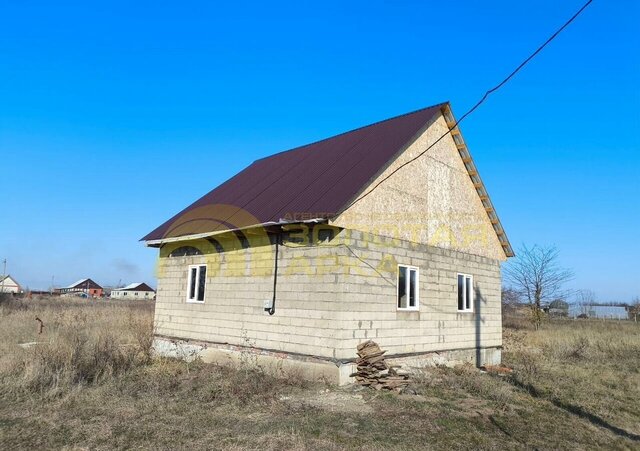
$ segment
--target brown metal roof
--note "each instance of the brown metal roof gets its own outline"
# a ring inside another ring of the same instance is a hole
[[[114,290],[112,291],[146,291],[152,292],[156,291],[145,283],[133,283],[121,288],[112,289]]]
[[[142,240],[147,241],[243,227],[271,222],[278,222],[284,218],[300,219],[325,218],[333,217],[349,204],[386,166],[401,151],[416,138],[418,134],[447,103],[443,103],[376,123],[307,145],[273,155],[256,161],[145,236]]]
[[[78,288],[85,289],[89,288],[90,289],[102,289],[102,287],[91,279],[89,278],[84,278],[86,279],[81,279],[70,285],[63,288],[69,289],[73,289]]]

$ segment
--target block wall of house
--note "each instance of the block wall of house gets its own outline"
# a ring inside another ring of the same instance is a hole
[[[504,261],[506,257],[502,247],[450,134],[438,141],[449,130],[443,115],[439,113],[426,128],[363,192],[383,181],[375,190],[339,215],[331,224],[347,229],[352,229],[458,251]],[[433,145],[427,153],[396,172],[389,178],[391,173]]]
[[[155,293],[148,291],[137,291],[129,290],[125,291],[115,290],[111,292],[110,297],[114,299],[120,299],[133,300],[144,299],[149,300],[153,299]]]
[[[389,355],[464,349],[497,347],[502,345],[501,290],[500,261],[476,255],[355,231],[343,231],[341,239],[345,241],[359,258],[350,258],[338,278],[338,283],[343,289],[339,301],[342,310],[339,321],[336,356],[342,359],[354,358],[357,344],[366,339],[375,340]],[[397,264],[419,267],[419,311],[401,311],[397,309]],[[473,312],[458,312],[457,297],[457,273],[472,274],[475,294]],[[377,271],[364,264],[361,259],[374,266]]]
[[[311,247],[287,243],[280,247],[276,308],[275,316],[264,312],[263,301],[273,296],[274,246],[264,239],[247,248],[235,246],[221,253],[210,251],[204,255],[185,257],[161,257],[158,268],[158,285],[155,320],[156,334],[167,337],[251,346],[273,350],[347,360],[354,358],[357,344],[372,338],[391,354],[401,354],[500,346],[502,342],[500,296],[500,264],[498,260],[356,231],[343,230],[329,242]],[[397,311],[397,264],[419,267],[419,311]],[[189,265],[207,263],[205,303],[187,303],[187,274]],[[457,273],[471,274],[474,278],[475,304],[472,314],[457,312]]]
[[[156,334],[169,337],[257,347],[272,350],[334,358],[337,347],[339,285],[335,268],[336,249],[331,247],[317,247],[294,249],[284,246],[279,248],[276,310],[273,316],[264,311],[264,301],[273,298],[274,247],[266,238],[253,238],[250,248],[226,245],[223,254],[207,249],[205,255],[182,257],[161,257],[158,266],[158,283],[155,312]],[[187,303],[187,266],[207,263],[207,279],[204,303]]]

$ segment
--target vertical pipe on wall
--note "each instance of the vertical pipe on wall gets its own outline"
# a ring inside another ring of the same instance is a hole
[[[271,307],[268,311],[269,315],[273,315],[275,312],[276,301],[277,289],[278,267],[279,248],[281,236],[279,232],[275,235],[275,251],[274,266],[273,289],[273,295]]]

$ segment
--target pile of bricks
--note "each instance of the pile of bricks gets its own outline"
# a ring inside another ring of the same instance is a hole
[[[389,365],[385,362],[384,353],[375,342],[369,340],[362,343],[357,346],[357,353],[358,357],[356,361],[358,371],[350,376],[354,377],[357,383],[364,386],[368,386],[377,390],[383,390],[381,389],[400,391],[409,384],[408,376],[397,372],[398,367]]]

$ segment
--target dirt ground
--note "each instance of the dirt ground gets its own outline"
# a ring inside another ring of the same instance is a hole
[[[416,394],[399,395],[351,386],[342,388],[321,384],[310,384],[297,379],[275,379],[248,365],[235,369],[163,359],[155,359],[146,352],[151,332],[152,305],[143,304],[105,303],[99,305],[70,301],[0,304],[0,449],[362,449],[640,449],[640,326],[631,322],[562,321],[544,324],[539,332],[515,323],[504,330],[504,362],[514,373],[499,376],[468,367],[430,369],[413,378],[411,387]],[[37,314],[47,324],[43,336],[36,336],[34,318]],[[45,344],[22,348],[18,343],[41,341]]]

